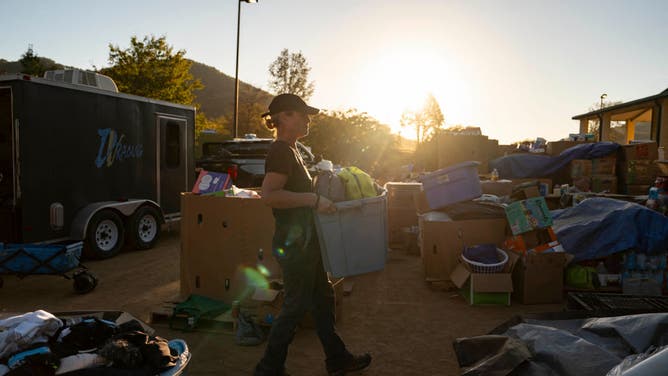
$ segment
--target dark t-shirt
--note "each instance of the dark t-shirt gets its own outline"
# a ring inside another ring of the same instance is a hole
[[[312,180],[306,166],[297,150],[284,141],[276,140],[270,146],[266,159],[265,169],[267,173],[272,172],[287,175],[288,179],[283,189],[294,192],[312,192]]]
[[[266,158],[265,171],[287,175],[287,180],[283,189],[294,192],[312,192],[312,180],[306,166],[297,150],[284,141],[276,140],[270,147]],[[275,247],[304,246],[311,237],[314,225],[311,206],[283,209],[273,209],[273,213],[276,223],[276,232],[274,238]]]

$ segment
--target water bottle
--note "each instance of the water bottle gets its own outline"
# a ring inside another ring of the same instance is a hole
[[[658,208],[658,203],[657,203],[659,196],[659,191],[657,187],[651,187],[649,191],[648,198],[648,199],[645,206],[651,209],[654,210]]]

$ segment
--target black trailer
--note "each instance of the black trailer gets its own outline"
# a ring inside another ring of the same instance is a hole
[[[21,75],[0,75],[0,242],[15,243],[38,243],[68,240],[85,240],[84,252],[93,257],[104,258],[114,256],[126,242],[139,249],[151,248],[159,236],[161,224],[180,218],[180,192],[190,190],[194,183],[194,131],[195,109],[191,107],[84,86]]]

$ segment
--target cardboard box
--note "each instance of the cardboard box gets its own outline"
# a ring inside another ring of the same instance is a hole
[[[249,311],[254,314],[260,324],[265,325],[271,325],[274,319],[279,315],[284,299],[284,294],[282,290],[268,289],[259,287],[254,290],[253,294],[244,300],[241,305],[243,311]],[[343,308],[343,298],[344,292],[343,288],[344,278],[330,280],[334,291],[334,298],[335,310],[334,314],[335,322],[341,322],[343,316],[342,312]],[[315,328],[315,322],[310,312],[307,312],[299,325],[306,328]]]
[[[523,255],[519,255],[516,264],[512,273],[514,292],[513,296],[519,301],[524,304],[539,304],[560,303],[563,299],[563,289],[564,269],[569,260],[569,255],[563,252],[551,252],[547,253],[527,253]]]
[[[592,168],[591,173],[592,176],[601,175],[615,175],[616,171],[616,166],[617,160],[613,157],[608,157],[606,158],[599,158],[591,160],[592,164]]]
[[[668,161],[656,161],[656,165],[659,173],[659,176],[668,176]]]
[[[623,194],[634,196],[648,195],[650,184],[641,184],[639,185],[621,185],[621,189]]]
[[[480,244],[495,244],[500,247],[505,240],[507,223],[505,218],[491,219],[481,219],[454,221],[445,213],[437,212],[429,212],[420,216],[420,220],[418,240],[424,267],[425,279],[429,281],[446,281],[450,279],[450,275],[458,263],[458,258],[464,247]]]
[[[650,160],[631,160],[627,161],[619,162],[619,176],[623,184],[628,185],[653,184],[656,177],[660,175],[658,164]]]
[[[438,136],[438,169],[468,161],[477,161],[482,164],[478,167],[478,173],[487,173],[487,162],[497,156],[498,152],[498,141],[494,140],[489,140],[487,136],[479,135],[452,135],[442,134]]]
[[[576,178],[584,176],[605,175],[615,175],[616,169],[616,158],[597,158],[599,159],[585,160],[572,160],[570,166],[570,172],[571,178]]]
[[[618,157],[621,161],[644,160],[658,160],[658,148],[657,143],[653,141],[654,142],[642,143],[636,143],[628,145],[621,145],[618,152]]]
[[[450,275],[452,281],[459,290],[462,295],[470,305],[483,305],[487,304],[500,305],[510,305],[511,294],[513,290],[512,271],[518,256],[511,252],[507,252],[509,259],[501,273],[474,273],[469,269],[468,264],[462,261],[456,267]]]
[[[510,180],[498,180],[496,181],[486,180],[481,182],[482,194],[490,194],[495,195],[500,197],[509,196],[512,194],[513,182]]]
[[[182,296],[197,294],[220,300],[228,304],[235,300],[240,300],[252,293],[256,287],[268,287],[268,279],[281,278],[281,269],[272,254],[272,240],[274,229],[274,219],[270,208],[260,199],[221,197],[183,193],[181,197],[181,215],[180,290]]]
[[[387,213],[388,217],[388,230],[397,230],[406,227],[417,225],[418,221],[418,216],[416,208],[409,209],[397,208],[389,209]]]
[[[519,186],[528,183],[536,183],[539,188],[540,195],[546,195],[550,193],[552,189],[552,179],[548,178],[524,178],[520,179],[512,179],[513,189],[515,189]],[[534,197],[532,196],[526,196],[529,197]]]
[[[613,193],[613,194],[618,192],[618,180],[616,176],[612,175],[604,175],[600,176],[584,176],[576,178],[573,178],[572,184],[579,190],[583,192],[593,192],[600,193],[602,192]]]
[[[584,160],[572,160],[570,164],[570,177],[576,179],[585,176],[592,176],[592,160]]]
[[[423,214],[432,211],[432,209],[430,208],[426,198],[426,195],[424,191],[418,191],[420,192],[415,192],[413,196],[414,200],[414,203],[418,214]]]
[[[576,145],[586,143],[583,141],[552,141],[547,144],[547,149],[546,147],[547,154],[553,156],[557,156],[561,154],[565,150]]]
[[[591,177],[591,191],[596,193],[605,192],[614,194],[617,193],[618,181],[616,176],[602,175],[596,175]]]
[[[525,233],[534,230],[552,226],[552,219],[551,214],[543,197],[534,197],[525,200],[513,202],[505,208],[507,220],[513,235]]]
[[[387,191],[388,206],[388,210],[399,209],[415,210],[415,205],[413,199],[414,193],[422,190],[422,183],[387,182],[384,187]]]

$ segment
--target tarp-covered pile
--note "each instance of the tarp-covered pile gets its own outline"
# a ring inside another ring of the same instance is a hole
[[[575,256],[574,261],[590,260],[604,257],[630,249],[649,254],[665,252],[668,248],[668,217],[640,205],[607,198],[590,198],[576,206],[566,209],[553,212],[554,222],[553,227],[564,249]]]
[[[645,368],[644,373],[634,373],[634,375],[660,375],[666,372],[665,368],[647,369],[663,360],[664,366],[667,359],[668,351],[663,351],[668,339],[668,313],[562,320],[536,320],[526,319],[498,334],[456,339],[454,346],[463,375],[582,376],[614,376],[627,374],[622,372],[636,365],[636,371]]]

